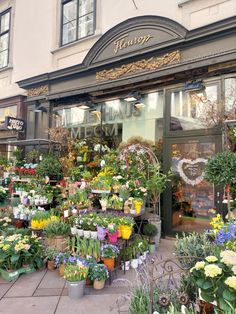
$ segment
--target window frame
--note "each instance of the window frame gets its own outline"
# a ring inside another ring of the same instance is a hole
[[[92,36],[95,34],[96,26],[96,4],[97,0],[93,0],[93,11],[85,15],[79,16],[79,4],[80,0],[77,0],[77,5],[76,20],[76,39],[70,42],[63,44],[63,26],[66,24],[63,24],[63,13],[64,5],[74,0],[61,0],[61,8],[60,27],[60,47],[64,47],[71,44]],[[89,14],[93,14],[93,32],[89,35],[78,38],[78,31],[79,19],[80,19]]]
[[[11,8],[9,8],[7,9],[2,12],[0,12],[0,28],[1,26],[1,20],[4,15],[8,13],[9,13],[9,28],[8,30],[1,33],[1,28],[0,31],[0,38],[6,34],[8,34],[8,45],[6,50],[2,50],[4,51],[8,50],[7,51],[7,62],[6,66],[0,67],[0,71],[1,70],[8,67],[9,65],[10,46],[11,27]],[[0,53],[1,54],[2,51]]]

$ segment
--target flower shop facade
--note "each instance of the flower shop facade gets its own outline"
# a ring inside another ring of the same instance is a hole
[[[156,16],[142,16],[129,19],[117,25],[102,36],[90,50],[82,63],[68,68],[26,79],[18,82],[18,86],[27,90],[28,119],[27,124],[27,139],[38,138],[48,138],[47,128],[60,127],[69,129],[72,137],[79,138],[98,137],[106,141],[112,147],[117,147],[119,143],[135,136],[158,143],[162,146],[163,156],[163,166],[165,171],[172,168],[174,175],[172,180],[165,192],[161,208],[162,212],[163,229],[166,234],[181,231],[202,231],[209,223],[209,208],[220,209],[223,194],[204,181],[204,167],[209,157],[222,150],[222,132],[215,122],[217,114],[215,110],[223,104],[229,108],[234,104],[236,91],[236,18],[234,17],[190,31],[172,20]]]

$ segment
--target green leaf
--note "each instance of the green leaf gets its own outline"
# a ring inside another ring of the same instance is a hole
[[[226,300],[231,302],[236,300],[236,293],[234,293],[228,290],[224,290],[223,294],[223,298]]]
[[[210,293],[204,292],[206,291],[201,291],[201,296],[205,301],[209,302],[213,302],[215,299],[214,295]]]
[[[14,256],[13,254],[10,258],[11,263],[14,263],[18,261],[20,256],[15,254]]]
[[[207,290],[211,288],[212,288],[212,283],[208,281],[204,281],[202,288],[202,289]]]
[[[199,288],[203,289],[203,287],[205,280],[201,278],[201,279],[196,280],[196,283]]]
[[[222,313],[231,313],[231,309],[228,304],[227,304],[223,298],[219,298],[218,302],[219,304],[220,309],[224,312]]]

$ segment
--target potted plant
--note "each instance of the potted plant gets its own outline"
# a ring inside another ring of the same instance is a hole
[[[113,271],[114,269],[115,261],[115,257],[117,257],[119,253],[119,250],[117,246],[110,244],[106,244],[101,247],[101,256],[103,259],[104,264],[106,265],[109,271]]]
[[[47,262],[47,269],[50,270],[54,270],[56,268],[55,259],[58,253],[55,248],[51,247],[47,247],[45,253],[45,258]]]
[[[97,231],[98,239],[102,241],[105,239],[107,231],[108,223],[106,218],[102,218],[104,219],[98,219],[97,222]]]
[[[38,165],[36,171],[37,175],[41,176],[39,177],[43,177],[47,176],[51,179],[55,179],[58,180],[62,178],[62,167],[57,157],[56,156],[51,154],[52,155],[45,155],[42,160]]]
[[[120,253],[121,260],[122,262],[121,261],[121,266],[122,270],[126,270],[126,271],[130,269],[130,265],[132,257],[133,251],[132,252],[132,247],[126,247],[122,249]]]
[[[121,228],[122,238],[125,239],[129,239],[132,233],[132,231],[134,223],[134,219],[131,217],[123,217],[121,220]]]
[[[110,243],[117,243],[118,237],[117,225],[113,223],[112,224],[108,224],[108,238]]]
[[[90,228],[91,233],[90,234],[91,239],[97,239],[97,221],[96,217],[95,217],[91,219]]]
[[[76,264],[67,264],[64,271],[64,278],[66,279],[67,283],[68,292],[68,296],[73,299],[77,299],[81,298],[84,294],[84,291],[85,281],[87,277],[88,273],[88,268],[86,264],[81,261],[82,262],[80,262]]]
[[[149,251],[150,253],[154,253],[155,251],[155,246],[156,248],[155,241],[152,239],[157,235],[158,231],[157,227],[154,224],[148,223],[144,225],[143,230],[143,234],[147,236],[149,239]]]
[[[139,264],[138,255],[137,249],[134,244],[132,247],[131,245],[132,251],[132,258],[130,264],[131,268],[136,269],[137,269]]]
[[[8,195],[7,191],[4,187],[0,186],[0,205],[3,205],[7,199]]]
[[[108,200],[108,195],[103,193],[102,192],[101,199],[99,201],[101,205],[103,213],[104,212],[105,212],[107,208]]]
[[[93,266],[92,272],[91,279],[94,280],[93,284],[93,288],[97,290],[99,290],[103,289],[105,284],[105,280],[109,278],[109,273],[107,267],[103,264],[98,264]]]
[[[88,257],[90,258],[86,258],[86,262],[88,269],[88,273],[86,281],[86,285],[91,285],[92,283],[92,279],[93,281],[92,277],[93,271],[94,266],[97,265],[97,262],[95,258],[93,257]]]
[[[63,221],[51,221],[44,230],[44,234],[46,238],[46,244],[51,247],[53,247],[58,250],[57,251],[61,252],[65,252],[67,248],[68,236],[70,232],[70,225]]]
[[[86,239],[90,238],[91,234],[90,226],[91,222],[90,223],[90,218],[84,217],[82,221],[82,226],[84,238],[88,238]]]
[[[56,268],[58,268],[59,274],[62,278],[63,277],[66,264],[68,262],[70,255],[69,253],[59,252],[60,253],[56,254],[55,259],[54,257],[55,263]]]

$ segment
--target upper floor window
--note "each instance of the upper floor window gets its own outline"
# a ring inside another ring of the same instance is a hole
[[[78,40],[82,38],[87,37],[94,34],[95,24],[95,0],[62,0],[62,25],[61,44],[64,45]]]
[[[0,68],[3,68],[7,66],[8,64],[9,49],[9,45],[10,25],[10,10],[0,13]]]

